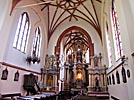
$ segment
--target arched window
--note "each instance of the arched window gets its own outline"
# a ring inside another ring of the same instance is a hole
[[[13,47],[17,49],[17,50],[21,50],[20,51],[25,53],[26,51],[26,47],[28,39],[29,33],[28,35],[29,31],[30,25],[28,14],[25,12],[23,13],[22,14],[19,19],[18,25],[16,30],[15,39],[14,37]]]
[[[112,74],[112,79],[113,84],[114,86],[115,82],[114,74]]]
[[[112,26],[113,32],[113,36],[114,40],[113,38],[114,42],[115,52],[116,60],[117,60],[123,56],[123,53],[122,44],[120,32],[120,28],[118,20],[117,11],[116,13],[116,8],[114,0],[112,0],[112,24],[113,28]]]
[[[122,67],[122,79],[124,83],[127,83],[126,73],[124,67]]]
[[[111,76],[109,76],[109,83],[111,86]]]
[[[116,71],[116,76],[117,84],[120,84],[120,77],[118,71]]]
[[[109,78],[107,76],[107,85],[109,85]]]
[[[41,31],[39,27],[37,27],[35,31],[35,35],[33,43],[33,47],[32,54],[33,54],[38,57],[40,56],[41,42]]]
[[[109,32],[108,24],[106,22],[106,39],[107,51],[108,55],[109,67],[113,66],[112,65],[112,55],[111,44]]]

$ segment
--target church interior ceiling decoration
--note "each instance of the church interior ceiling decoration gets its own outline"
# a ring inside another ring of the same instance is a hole
[[[44,17],[47,21],[48,33],[48,41],[57,28],[59,28],[64,22],[69,21],[85,21],[86,23],[91,25],[96,31],[100,37],[101,38],[102,38],[101,33],[101,21],[100,23],[101,17],[101,6],[102,0],[32,0],[35,1],[35,4],[30,4],[22,5],[18,7],[17,4],[23,0],[13,0],[11,11],[12,14],[12,12],[15,7],[17,8],[21,8],[30,7],[40,6],[41,11],[44,12]]]

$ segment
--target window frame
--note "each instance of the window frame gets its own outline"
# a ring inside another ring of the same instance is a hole
[[[13,44],[13,48],[14,48],[24,53],[26,53],[27,44],[29,36],[30,24],[30,22],[29,17],[27,12],[23,12],[20,17],[18,23],[15,35]]]
[[[115,47],[114,51],[115,49],[115,54],[116,60],[120,59],[123,55],[123,51],[121,37],[120,27],[119,24],[118,17],[115,4],[115,0],[112,0],[112,8],[111,12],[112,14],[111,13],[112,21],[113,35],[114,47]]]
[[[39,26],[35,29],[35,32],[32,46],[32,54],[36,54],[34,55],[38,57],[40,56],[41,44],[42,38],[41,34],[41,30]]]

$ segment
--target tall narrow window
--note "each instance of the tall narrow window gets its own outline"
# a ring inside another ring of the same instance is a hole
[[[88,48],[85,55],[86,59],[85,58],[87,64],[88,62],[89,64],[89,55],[90,51],[89,53],[89,48]]]
[[[116,76],[117,84],[120,84],[120,77],[118,71],[116,71]]]
[[[109,33],[108,24],[106,22],[106,39],[107,51],[108,57],[109,67],[113,66],[112,65],[112,53],[111,50],[112,52],[111,47],[111,42],[109,37]]]
[[[109,85],[109,78],[107,76],[107,85]]]
[[[40,55],[41,41],[41,32],[39,26],[37,29],[36,27],[35,34],[35,35],[33,43],[33,49],[32,53],[36,55],[35,56],[39,57]]]
[[[15,39],[14,37],[13,47],[21,51],[22,52],[26,52],[26,46],[28,38],[29,33],[28,35],[30,24],[28,15],[25,11],[24,14],[23,12],[19,19],[18,25],[16,30]]]
[[[114,0],[112,0],[112,21],[113,27],[113,31],[114,35],[113,33],[114,42],[115,52],[116,60],[123,56],[122,42],[121,40],[120,29],[118,20],[117,11],[116,13],[116,8]]]
[[[126,72],[124,67],[122,67],[122,79],[124,83],[127,83]]]
[[[114,74],[112,74],[112,79],[113,84],[114,86],[115,82]]]
[[[111,76],[109,76],[109,83],[111,86]]]

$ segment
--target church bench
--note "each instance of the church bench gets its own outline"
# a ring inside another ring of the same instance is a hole
[[[15,97],[21,96],[21,93],[13,93],[11,94],[1,94],[1,100],[11,100]]]

